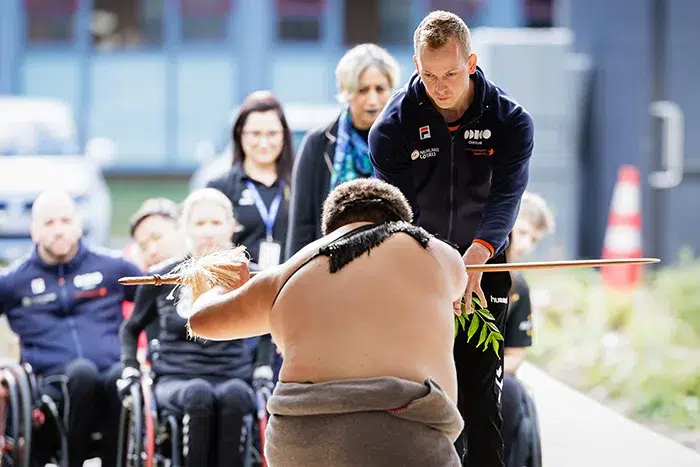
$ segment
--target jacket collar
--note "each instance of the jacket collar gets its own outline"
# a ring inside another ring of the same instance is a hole
[[[34,264],[45,270],[57,270],[61,266],[67,270],[72,270],[77,269],[86,257],[89,251],[83,240],[81,239],[78,244],[78,251],[74,258],[66,263],[58,264],[48,264],[42,259],[38,252],[38,248],[36,245],[34,248],[31,255],[30,261]]]
[[[483,71],[478,65],[475,72],[470,77],[475,86],[475,93],[474,100],[470,108],[481,114],[486,109],[488,104],[496,91],[495,86],[487,80]],[[425,87],[418,73],[414,71],[407,85],[408,94],[417,101],[419,106],[428,109],[435,109],[427,94]]]
[[[256,183],[260,183],[252,179],[248,175],[243,168],[241,161],[235,163],[229,173],[229,180],[230,186],[238,186],[249,181],[252,181]],[[272,186],[276,186],[282,182],[279,177]]]
[[[337,139],[337,133],[339,124],[340,116],[335,119],[327,126],[325,128],[323,132],[324,136],[332,143],[335,143]]]

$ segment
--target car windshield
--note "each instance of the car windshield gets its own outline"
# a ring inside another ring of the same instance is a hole
[[[5,105],[0,104],[0,156],[27,155],[59,155],[76,154],[79,150],[73,122],[69,113],[63,108],[54,106],[17,104]]]

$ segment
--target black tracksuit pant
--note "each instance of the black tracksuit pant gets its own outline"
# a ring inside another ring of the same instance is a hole
[[[183,447],[185,467],[215,466],[237,467],[243,465],[244,453],[242,447],[242,430],[244,416],[253,412],[255,406],[254,391],[248,383],[240,379],[212,379],[194,378],[190,379],[171,377],[159,379],[155,387],[156,398],[162,409],[181,415],[183,422]]]
[[[67,377],[68,399],[67,402],[59,386],[53,384],[44,386],[43,391],[55,401],[62,415],[68,409],[68,449],[69,467],[80,467],[90,454],[92,432],[99,432],[102,436],[99,453],[102,467],[116,467],[121,402],[117,392],[116,382],[121,373],[121,365],[117,363],[105,370],[99,371],[95,364],[87,359],[79,358],[69,363],[62,374]],[[49,431],[54,427],[50,426],[45,429]]]
[[[479,332],[474,335],[471,341],[467,343],[467,333],[461,329],[455,339],[454,352],[458,382],[458,407],[465,421],[465,429],[455,444],[459,454],[464,457],[463,466],[476,467],[504,467],[504,446],[501,432],[502,422],[500,411],[500,396],[503,384],[503,345],[500,341],[498,357],[491,346],[485,351],[475,348],[478,342]],[[508,272],[483,273],[481,286],[488,303],[487,309],[494,317],[498,328],[503,335],[508,305],[508,298],[512,280]],[[506,263],[505,253],[491,259],[487,263]]]

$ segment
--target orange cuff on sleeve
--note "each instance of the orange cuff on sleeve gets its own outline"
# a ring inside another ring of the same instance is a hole
[[[486,247],[490,252],[492,257],[494,255],[495,251],[494,247],[489,243],[484,240],[478,238],[473,240],[473,243],[478,243]]]

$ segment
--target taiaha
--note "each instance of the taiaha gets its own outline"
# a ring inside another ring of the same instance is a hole
[[[466,266],[467,273],[482,272],[499,272],[521,270],[556,269],[589,268],[636,264],[649,264],[661,262],[659,258],[625,258],[622,259],[573,260],[511,263],[476,265]],[[173,274],[158,275],[158,274],[144,276],[126,277],[120,278],[118,282],[123,285],[143,285],[145,284],[158,286],[166,284],[182,284],[182,274],[173,273]],[[251,276],[255,275],[255,272],[250,272]]]

